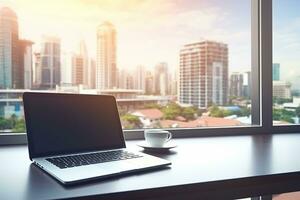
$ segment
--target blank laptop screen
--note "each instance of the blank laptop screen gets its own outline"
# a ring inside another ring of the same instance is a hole
[[[95,95],[63,94],[35,93],[24,93],[24,106],[29,148],[31,158],[45,156],[69,153],[98,150],[121,148],[125,147],[125,144],[115,98],[111,96]]]

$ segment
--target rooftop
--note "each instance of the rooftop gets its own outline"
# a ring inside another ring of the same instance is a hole
[[[152,108],[154,109],[145,109],[137,110],[132,114],[134,115],[143,117],[151,119],[159,119],[163,117],[163,113],[158,109]]]
[[[186,128],[205,127],[212,127],[231,126],[239,126],[243,125],[242,123],[237,120],[231,119],[218,118],[214,117],[210,117],[204,116],[206,117],[200,117],[195,120],[187,122],[180,121],[174,120],[163,120],[160,122],[163,128],[164,127],[173,127],[173,128],[177,127]]]

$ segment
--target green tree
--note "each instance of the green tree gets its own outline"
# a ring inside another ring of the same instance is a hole
[[[281,113],[279,109],[274,109],[273,107],[273,115],[272,113],[273,117],[273,120],[279,121],[281,117]]]
[[[180,116],[181,112],[181,107],[177,104],[175,103],[172,103],[168,104],[165,108],[164,107],[162,111],[165,119],[168,119],[172,120],[176,118],[178,116]]]
[[[287,98],[283,98],[273,97],[273,103],[278,104],[282,104],[290,102],[292,102],[292,99]]]
[[[210,113],[209,116],[214,117],[223,118],[227,116],[233,115],[235,114],[234,111],[230,111],[228,110],[222,109],[215,105],[214,105],[210,107],[209,110]]]
[[[250,116],[250,109],[246,107],[241,107],[240,115],[238,116]]]
[[[284,115],[281,117],[281,121],[292,123],[294,123],[294,121],[291,116],[287,115]]]
[[[290,123],[294,123],[293,117],[295,117],[295,112],[286,110],[284,109],[273,109],[273,120],[280,121],[288,122]]]
[[[229,110],[221,109],[223,112],[224,117],[232,115],[236,114],[234,112]]]
[[[188,120],[192,120],[195,119],[195,114],[196,116],[197,112],[193,107],[186,107],[188,108],[183,108],[181,115]]]
[[[124,125],[126,126],[124,127],[130,129],[135,128],[142,128],[142,124],[140,120],[137,116],[130,114],[126,114],[122,116],[121,115],[121,120],[122,120]]]
[[[217,116],[217,114],[219,111],[220,110],[218,106],[214,105],[210,106],[212,107],[208,107],[210,108],[208,109],[210,114],[209,115],[214,117],[216,114]]]
[[[223,110],[221,110],[218,106],[214,105],[210,107],[209,110],[209,114],[210,112],[209,116],[214,117],[224,117],[224,114]]]
[[[12,114],[9,120],[10,120],[12,124],[12,128],[17,124],[18,118],[15,114]]]
[[[3,130],[8,129],[12,129],[13,125],[11,120],[10,119],[6,119],[2,117],[0,117],[0,129]]]
[[[17,121],[13,129],[13,132],[25,132],[26,130],[25,124],[25,120],[23,119],[21,119]]]

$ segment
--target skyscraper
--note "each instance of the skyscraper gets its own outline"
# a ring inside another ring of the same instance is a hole
[[[177,95],[177,90],[178,78],[178,74],[177,70],[174,70],[171,74],[171,78],[169,79],[170,89],[169,93],[172,95]]]
[[[65,86],[70,85],[72,85],[72,65],[74,53],[73,52],[69,52],[65,51],[63,52],[61,52],[61,68],[60,72],[61,72],[60,78],[61,78],[60,84]]]
[[[56,37],[48,36],[44,36],[42,39],[40,56],[41,62],[41,83],[40,87],[47,89],[51,88],[55,88],[55,86],[60,84],[61,78],[61,71],[60,73],[61,63],[60,59],[61,57],[61,48],[60,39]]]
[[[99,89],[112,89],[116,87],[117,87],[117,74],[116,53],[117,49],[116,42],[116,31],[113,25],[109,22],[104,22],[104,23],[99,26],[98,25],[97,34],[97,48],[96,81],[96,88]]]
[[[19,80],[21,80],[21,83],[20,88],[29,89],[33,88],[32,87],[33,79],[33,70],[32,65],[33,67],[32,52],[32,44],[34,43],[28,40],[19,40],[19,77],[20,75]]]
[[[242,75],[244,75],[243,78],[243,96],[249,98],[251,97],[252,83],[252,79],[251,72],[249,71],[246,72]]]
[[[146,74],[145,67],[141,65],[138,65],[135,70],[134,81],[134,88],[136,89],[144,91],[141,93],[145,93],[145,86],[146,76],[145,78]]]
[[[20,80],[20,75],[19,64],[19,54],[18,50],[19,44],[18,21],[16,13],[8,7],[4,7],[0,9],[0,88],[20,88],[22,84],[22,80]]]
[[[160,62],[162,63],[158,63],[155,67],[154,76],[154,82],[155,94],[162,95],[164,95],[163,96],[168,94],[168,80],[169,76],[168,71],[168,64],[164,62]]]
[[[72,58],[72,84],[75,85],[84,84],[84,71],[85,61],[83,57],[84,56],[78,55],[73,55]]]
[[[91,87],[89,83],[90,75],[90,69],[88,57],[88,53],[86,45],[84,40],[81,40],[79,46],[79,56],[81,56],[83,60],[83,83],[81,84],[85,85],[85,86],[90,88]]]
[[[213,104],[219,105],[223,105],[227,102],[228,84],[228,49],[227,44],[211,41],[201,41],[203,42],[194,43],[185,45],[180,51],[179,87],[179,102],[182,104],[194,105],[200,108],[206,108]]]
[[[41,84],[41,63],[40,52],[35,52],[34,55],[33,59],[34,61],[34,73],[33,84],[35,88],[38,88]]]
[[[95,89],[96,87],[96,61],[94,59],[90,59],[89,66],[90,70],[89,75],[89,86],[91,89]]]
[[[280,79],[280,64],[278,63],[273,63],[272,70],[272,77],[273,81],[279,81]]]
[[[242,73],[235,72],[230,75],[230,88],[229,90],[230,96],[234,96],[239,97],[243,96],[243,77],[244,77]]]
[[[119,78],[118,84],[118,88],[125,89],[126,89],[126,87],[127,73],[128,73],[127,70],[126,70],[122,68],[121,68],[118,74],[118,80]]]
[[[152,71],[147,71],[146,74],[145,90],[145,93],[148,95],[153,94],[154,90],[154,78],[152,73],[150,72]]]
[[[134,89],[134,78],[132,74],[128,73],[126,77],[126,89]]]
[[[121,69],[119,75],[118,87],[124,89],[138,89],[135,86],[136,81],[135,77],[136,78],[133,74],[135,73],[131,71],[129,71],[126,69]]]

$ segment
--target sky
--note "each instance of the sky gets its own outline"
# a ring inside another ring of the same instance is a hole
[[[18,0],[0,0],[0,6],[7,5],[11,7],[18,15],[21,38],[29,39],[35,42],[34,48],[38,49],[40,40],[42,35],[51,35],[60,36],[62,43],[62,50],[66,52],[74,52],[78,49],[79,41],[85,39],[90,56],[95,57],[96,45],[96,28],[104,21],[109,21],[114,24],[117,31],[117,63],[119,68],[133,68],[138,65],[143,65],[148,68],[153,68],[158,62],[168,62],[170,69],[178,68],[179,58],[179,50],[185,44],[200,41],[206,39],[218,41],[228,44],[229,50],[229,67],[230,71],[243,71],[250,70],[251,51],[250,50],[251,42],[250,23],[250,0],[227,0],[225,1],[215,0],[122,0]]]
[[[251,20],[250,16],[251,0],[245,0],[128,0],[11,0],[0,0],[0,6],[10,6],[18,15],[21,37],[35,42],[34,49],[38,49],[41,35],[55,35],[60,37],[62,42],[62,51],[67,52],[74,52],[78,50],[79,41],[83,39],[86,43],[91,57],[95,57],[96,45],[96,30],[98,25],[105,21],[113,22],[117,31],[117,63],[119,68],[127,68],[131,69],[138,65],[143,65],[148,68],[152,68],[159,62],[167,62],[171,70],[179,66],[179,50],[185,44],[206,39],[219,41],[228,44],[229,50],[229,68],[230,72],[251,70]],[[300,0],[273,0],[273,62],[280,63],[281,67],[281,79],[292,82],[293,88],[300,87],[299,53],[300,49],[300,16],[299,12]]]
[[[274,0],[273,5],[273,62],[280,63],[281,67],[281,80],[288,81],[292,83],[292,88],[299,90],[300,86],[300,48],[300,15],[299,11],[300,5],[300,0]]]

